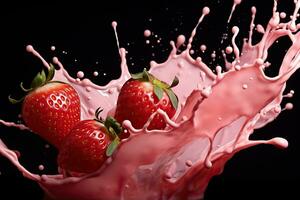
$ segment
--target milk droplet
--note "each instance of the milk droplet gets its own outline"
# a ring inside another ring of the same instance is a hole
[[[147,30],[144,31],[144,36],[147,37],[151,36],[151,31],[147,29]]]
[[[247,89],[248,87],[248,85],[247,84],[243,84],[242,87],[243,89]]]
[[[45,144],[45,148],[48,148],[46,149],[50,148],[50,145],[49,144]]]
[[[51,46],[51,50],[54,51],[55,51],[56,47],[55,46]]]
[[[212,59],[216,58],[216,53],[214,51],[211,55],[211,58],[214,58]]]
[[[177,40],[176,47],[179,48],[185,41],[185,36],[183,35],[179,35],[177,38]]]
[[[53,59],[52,59],[54,64],[58,64],[59,62],[58,58],[57,57],[53,57]]]
[[[31,45],[27,45],[26,47],[26,51],[29,52],[33,52],[34,50],[33,46]]]
[[[38,168],[40,171],[44,170],[44,165],[39,165]]]
[[[258,24],[256,27],[257,32],[262,33],[262,34],[265,33],[264,27],[262,25]]]
[[[113,89],[111,87],[109,90],[108,88],[108,93],[111,94],[113,93]]]
[[[94,71],[93,74],[94,76],[98,76],[100,74],[96,71]]]
[[[205,15],[209,14],[210,10],[210,8],[208,7],[204,7],[202,11],[202,14]]]
[[[117,26],[117,22],[115,21],[113,21],[111,25],[112,25],[113,28],[116,28]]]
[[[190,50],[190,54],[192,55],[196,52],[194,50]]]
[[[234,0],[234,4],[238,5],[239,4],[240,4],[242,0]]]
[[[287,103],[285,106],[286,111],[287,110],[289,110],[293,109],[293,104],[291,103]]]
[[[234,33],[234,34],[239,31],[239,28],[237,26],[233,26],[232,29],[232,33]]]
[[[207,160],[205,164],[207,168],[211,168],[212,166],[212,162],[209,160]]]
[[[84,77],[84,72],[80,71],[77,72],[77,77],[81,79]]]
[[[226,54],[231,54],[233,52],[233,48],[230,46],[228,46],[228,48],[227,46],[225,50]]]
[[[286,13],[285,12],[281,12],[280,14],[280,18],[282,18],[282,19],[286,18]]]
[[[256,14],[256,10],[257,11],[255,6],[252,6],[251,9],[252,14]]]
[[[110,156],[106,161],[107,164],[110,164],[112,162],[112,158]]]
[[[89,114],[94,115],[94,110],[90,108],[89,111],[88,109]]]
[[[151,42],[148,40],[146,40],[146,44],[149,44]]]
[[[277,137],[275,138],[273,138],[270,142],[277,146],[279,148],[287,148],[288,146],[289,145],[287,140],[283,138]]]
[[[191,160],[187,160],[186,163],[187,166],[190,167],[193,165],[192,161]]]
[[[89,85],[88,87],[87,85],[86,90],[88,92],[92,91],[92,89]]]
[[[206,45],[202,44],[200,47],[200,50],[203,52],[205,52],[206,48],[207,49]]]

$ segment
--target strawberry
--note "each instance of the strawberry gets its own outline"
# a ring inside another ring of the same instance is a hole
[[[152,113],[156,112],[157,109],[160,109],[166,112],[169,117],[171,118],[175,115],[178,104],[178,98],[174,93],[171,88],[178,84],[178,78],[176,77],[174,78],[173,83],[169,85],[162,81],[158,79],[144,69],[143,73],[133,74],[132,73],[132,77],[122,86],[120,93],[118,97],[116,110],[115,115],[116,119],[121,122],[125,120],[129,120],[135,128],[142,128],[149,118]],[[149,130],[154,129],[163,129],[167,126],[163,118],[159,113],[153,119],[148,127]]]
[[[114,151],[117,147],[120,142],[120,140],[117,134],[122,132],[121,125],[117,122],[112,117],[108,117],[105,121],[96,117],[96,119],[83,120],[78,123],[71,129],[70,134],[66,138],[59,152],[58,159],[58,164],[62,169],[70,174],[77,176],[77,175],[86,173],[90,173],[99,169],[106,159],[111,156]],[[98,117],[101,110],[99,108],[96,112]]]
[[[35,133],[39,134],[44,139],[59,149],[62,142],[69,132],[72,127],[78,122],[80,121],[80,101],[79,96],[73,87],[68,84],[60,82],[51,81],[55,71],[52,64],[47,77],[44,71],[38,73],[32,82],[30,89],[25,89],[21,83],[22,90],[28,92],[26,96],[19,100],[16,100],[9,97],[9,100],[13,103],[17,103],[23,101],[22,106],[22,118],[27,126]]]

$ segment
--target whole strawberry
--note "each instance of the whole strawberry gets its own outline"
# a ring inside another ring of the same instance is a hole
[[[106,159],[111,156],[114,151],[117,147],[120,142],[118,135],[122,130],[120,124],[113,119],[115,118],[109,117],[104,121],[98,118],[91,120],[84,120],[79,122],[71,129],[70,133],[66,138],[59,152],[58,159],[58,165],[66,172],[67,172],[73,176],[75,176],[86,173],[90,173],[99,169]],[[101,111],[97,110],[98,116]]]
[[[47,78],[44,71],[38,73],[32,82],[30,89],[25,89],[21,82],[21,88],[28,93],[27,95],[20,100],[15,100],[9,97],[9,99],[13,104],[22,101],[22,117],[25,123],[31,130],[56,147],[60,148],[62,142],[74,125],[80,121],[80,100],[78,95],[74,88],[68,84],[60,82],[51,81],[54,75],[54,68],[51,64]]]
[[[143,73],[133,74],[131,79],[126,82],[121,89],[118,99],[117,104],[115,115],[115,118],[120,122],[125,120],[129,120],[135,128],[142,128],[149,118],[152,113],[156,112],[157,109],[160,109],[166,112],[169,117],[171,118],[175,115],[178,104],[178,98],[174,93],[171,88],[177,85],[178,81],[176,76],[171,85],[166,84],[165,82],[161,81],[156,78],[151,74],[144,69]],[[159,113],[153,119],[148,127],[149,130],[154,129],[165,129],[166,124],[163,118]]]

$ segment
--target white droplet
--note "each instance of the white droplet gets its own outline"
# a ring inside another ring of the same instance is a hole
[[[92,91],[92,88],[88,86],[86,88],[87,93],[88,92]]]
[[[248,85],[247,84],[243,84],[242,87],[243,89],[247,89],[248,87]]]
[[[202,44],[200,47],[200,49],[203,53],[207,48],[206,45]]]
[[[191,160],[187,160],[186,163],[187,166],[190,167],[193,165],[192,161]]]
[[[150,37],[151,35],[151,31],[147,29],[144,31],[144,36],[146,37]]]
[[[231,46],[227,46],[225,50],[226,54],[231,54],[233,52],[233,48]]]
[[[84,72],[80,71],[77,72],[77,77],[81,79],[84,77]]]
[[[291,103],[287,103],[285,106],[286,111],[287,110],[289,110],[293,109],[293,104]]]
[[[40,171],[44,170],[44,166],[43,165],[39,165],[38,168]]]
[[[209,14],[210,10],[210,8],[208,7],[204,7],[202,11],[202,14],[205,15]]]
[[[93,74],[94,76],[98,76],[99,73],[96,71],[94,71]]]

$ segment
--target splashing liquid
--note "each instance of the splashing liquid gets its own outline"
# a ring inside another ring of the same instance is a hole
[[[31,173],[19,163],[17,154],[11,150],[0,140],[0,153],[7,158],[28,178],[38,182],[41,187],[54,199],[95,199],[99,200],[122,199],[197,199],[202,198],[209,181],[212,177],[221,173],[227,161],[236,153],[244,149],[260,144],[271,144],[281,148],[287,148],[288,142],[283,138],[275,138],[268,140],[249,140],[249,136],[257,129],[272,121],[285,109],[292,109],[293,105],[289,102],[282,110],[280,105],[284,97],[288,98],[293,96],[294,90],[284,95],[286,82],[290,77],[300,66],[300,33],[297,32],[300,27],[296,22],[300,1],[295,1],[295,9],[290,21],[282,23],[279,18],[285,14],[277,12],[277,2],[274,0],[273,15],[265,29],[259,25],[259,32],[264,34],[258,44],[252,45],[252,38],[256,8],[251,8],[252,16],[251,27],[248,40],[244,40],[244,44],[241,51],[236,44],[236,38],[240,30],[237,26],[232,27],[232,43],[224,51],[228,54],[234,54],[235,58],[231,63],[224,56],[227,72],[222,72],[221,66],[216,66],[216,74],[204,63],[200,57],[192,58],[190,54],[192,44],[197,28],[210,12],[209,7],[204,7],[200,18],[187,41],[186,49],[179,53],[179,49],[185,42],[185,37],[180,34],[176,43],[171,41],[172,50],[167,60],[163,63],[151,62],[150,72],[165,82],[171,82],[174,76],[178,77],[180,81],[178,86],[174,88],[174,92],[179,96],[180,107],[174,118],[170,120],[165,112],[158,110],[153,114],[142,129],[136,129],[132,126],[130,121],[124,121],[123,125],[130,134],[129,138],[124,140],[111,158],[96,172],[80,177],[65,177],[61,174],[57,175],[39,175]],[[91,119],[100,101],[104,111],[101,116],[113,115],[120,87],[131,77],[126,62],[126,52],[125,48],[118,48],[121,60],[121,75],[119,79],[113,80],[104,86],[99,86],[84,77],[83,72],[78,72],[78,78],[74,79],[68,73],[57,57],[53,58],[53,63],[59,66],[53,79],[71,84],[79,93],[81,100],[81,119]],[[268,56],[268,50],[275,41],[284,36],[288,36],[292,42],[282,62],[278,75],[272,79],[263,74],[266,67],[272,67],[266,60]],[[167,130],[146,130],[152,119],[157,113],[163,116],[168,125]],[[49,69],[49,65],[32,46],[28,46],[27,51],[40,58],[45,67]],[[1,120],[0,122],[8,126],[16,126],[22,129],[26,129],[26,125],[19,125]],[[241,1],[235,0],[228,21],[229,22],[234,11]],[[117,23],[113,21],[112,25],[117,37]],[[203,45],[198,48],[205,52],[207,46]],[[116,36],[118,47],[119,42]]]

